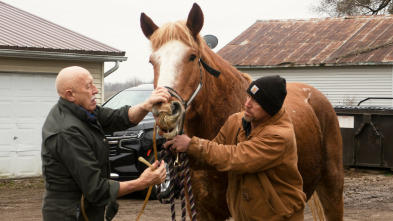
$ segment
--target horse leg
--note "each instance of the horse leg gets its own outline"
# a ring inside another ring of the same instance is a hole
[[[325,157],[326,165],[322,173],[321,180],[317,188],[317,192],[319,196],[320,201],[324,209],[324,213],[327,221],[339,221],[343,220],[344,208],[343,198],[344,180],[344,172],[342,158],[342,149],[341,138],[340,134],[336,134],[333,136],[325,136],[329,142],[325,142],[327,152]],[[329,131],[334,133],[334,129]]]
[[[213,171],[198,170],[193,172],[191,180],[195,202],[195,206],[197,214],[197,220],[212,221],[223,221],[227,220],[231,216],[226,202],[227,178],[228,180],[226,173],[224,173]]]

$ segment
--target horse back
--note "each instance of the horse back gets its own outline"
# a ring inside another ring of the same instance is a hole
[[[302,83],[287,83],[287,96],[284,105],[291,119],[294,126],[298,151],[298,166],[304,182],[304,191],[309,199],[317,186],[327,166],[331,164],[329,154],[339,151],[340,146],[328,145],[332,140],[339,144],[337,133],[340,133],[336,115],[329,101],[322,93],[312,86]],[[341,141],[341,136],[338,137]],[[338,159],[334,159],[336,162]]]

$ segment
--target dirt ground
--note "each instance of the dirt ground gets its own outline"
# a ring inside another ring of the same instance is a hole
[[[382,221],[393,220],[393,173],[389,171],[363,170],[352,170],[345,171],[345,190],[344,194],[345,208],[345,215],[344,220],[349,221],[358,221],[365,220]],[[0,220],[11,220],[15,221],[24,220],[35,221],[42,220],[41,215],[41,209],[43,190],[43,181],[40,177],[33,179],[7,180],[0,180]],[[138,199],[134,197],[124,197],[119,200],[120,208],[118,215],[115,218],[116,221],[135,220],[143,203],[143,199]],[[159,220],[171,220],[170,205],[161,204],[155,200],[148,203],[140,220],[158,221]],[[308,207],[305,209],[305,220],[309,221],[313,220],[312,216]],[[180,220],[180,202],[177,202],[176,207],[177,220]]]

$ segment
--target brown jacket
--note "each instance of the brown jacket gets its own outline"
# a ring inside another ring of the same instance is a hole
[[[303,220],[303,213],[306,197],[302,190],[303,182],[297,167],[298,157],[295,136],[292,124],[286,111],[283,107],[279,112],[267,121],[253,129],[247,138],[242,125],[243,112],[230,116],[214,140],[210,141],[193,137],[187,151],[193,164],[214,166],[217,170],[228,172],[227,202],[231,213],[235,220]]]

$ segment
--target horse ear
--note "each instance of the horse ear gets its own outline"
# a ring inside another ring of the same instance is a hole
[[[150,36],[154,33],[155,29],[156,31],[159,27],[152,21],[153,20],[144,13],[141,13],[140,22],[142,30],[145,36],[149,39],[150,39]]]
[[[204,21],[204,16],[202,11],[199,5],[195,3],[194,3],[192,8],[188,16],[187,22],[187,26],[191,32],[194,37],[196,37],[202,29]]]

